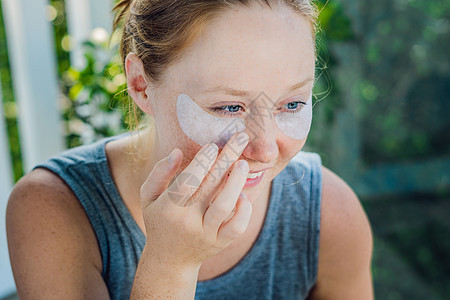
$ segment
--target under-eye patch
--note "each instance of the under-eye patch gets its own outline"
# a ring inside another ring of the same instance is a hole
[[[235,133],[245,131],[245,122],[240,118],[226,118],[214,116],[206,112],[200,107],[188,96],[184,94],[179,94],[177,101],[177,117],[181,128],[190,139],[202,146],[209,143],[214,143],[222,149],[228,141]]]
[[[245,122],[241,117],[229,118],[231,117],[220,117],[209,114],[199,106],[186,94],[179,94],[177,101],[177,117],[181,128],[190,139],[202,146],[209,143],[216,143],[221,149],[235,133],[245,131],[246,127]],[[277,125],[281,131],[291,138],[301,140],[307,137],[310,129],[312,118],[312,95],[305,104],[299,103],[304,107],[296,112],[281,112],[276,115],[275,120]]]
[[[281,131],[291,138],[301,140],[307,137],[310,130],[312,119],[312,94],[306,103],[307,104],[299,104],[304,107],[297,112],[282,112],[276,115],[275,119],[277,124]]]

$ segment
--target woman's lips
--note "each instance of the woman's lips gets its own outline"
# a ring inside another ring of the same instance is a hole
[[[264,171],[255,173],[249,173],[249,175],[250,177],[257,176],[253,178],[247,178],[246,182],[244,186],[244,188],[248,188],[253,187],[259,184],[263,178],[265,173],[265,169]],[[260,173],[262,174],[257,174]]]

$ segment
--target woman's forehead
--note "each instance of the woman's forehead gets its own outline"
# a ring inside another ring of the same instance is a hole
[[[173,70],[175,76],[181,76],[187,85],[194,90],[210,90],[217,86],[231,87],[237,89],[252,89],[259,90],[258,86],[274,85],[274,80],[281,82],[294,83],[311,77],[314,73],[314,48],[311,28],[309,22],[293,12],[289,23],[282,21],[276,13],[269,10],[259,9],[264,11],[263,16],[246,11],[240,12],[233,12],[231,16],[223,15],[213,22],[191,46],[184,56]]]

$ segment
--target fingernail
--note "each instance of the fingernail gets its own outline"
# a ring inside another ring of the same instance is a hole
[[[241,145],[245,143],[249,140],[249,136],[244,132],[240,132],[242,133],[239,133],[236,139],[236,140],[239,146],[240,145]]]
[[[210,151],[217,152],[218,152],[218,146],[214,143],[210,143],[208,147]]]
[[[171,153],[168,158],[168,162],[169,164],[173,163],[176,157],[176,152],[177,148],[175,148]]]
[[[243,160],[239,161],[239,165],[238,165],[241,170],[245,173],[248,172],[249,167],[247,162],[248,161]]]

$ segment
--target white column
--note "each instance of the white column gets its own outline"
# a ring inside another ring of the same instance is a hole
[[[85,63],[83,55],[81,51],[81,46],[84,41],[88,40],[93,30],[97,28],[103,28],[109,35],[112,31],[113,16],[111,11],[113,7],[113,0],[66,0],[66,12],[68,32],[75,44],[75,48],[71,52],[71,65],[77,68],[82,68]]]
[[[13,176],[12,171],[10,158],[9,145],[6,132],[6,128],[4,119],[1,90],[0,91],[0,279],[0,298],[1,298],[15,291],[15,286],[11,269],[7,245],[5,220],[6,208],[7,202],[13,181],[12,176]]]
[[[19,108],[18,121],[25,171],[29,171],[34,165],[48,158],[52,155],[63,150],[63,141],[62,128],[57,107],[57,78],[52,27],[46,18],[45,9],[47,4],[47,0],[2,0],[3,14],[5,22],[6,32],[15,96]]]

